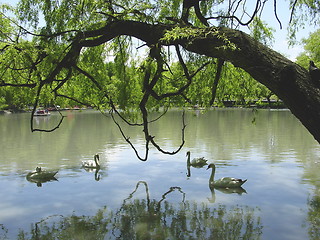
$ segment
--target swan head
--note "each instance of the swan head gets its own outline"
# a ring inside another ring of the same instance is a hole
[[[210,168],[216,169],[215,168],[215,164],[212,163],[208,165],[207,170]]]
[[[186,156],[190,156],[190,151],[187,151],[186,154]]]
[[[95,154],[94,157],[95,159],[100,160],[99,158],[99,154]]]

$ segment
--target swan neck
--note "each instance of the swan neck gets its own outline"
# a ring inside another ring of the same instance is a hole
[[[215,171],[215,167],[213,164],[212,168],[211,177],[210,175],[209,183],[213,183],[214,181]]]
[[[99,166],[99,158],[96,154],[94,157],[94,160],[97,166]]]

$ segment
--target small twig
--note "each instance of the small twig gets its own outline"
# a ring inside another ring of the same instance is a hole
[[[31,126],[31,131],[33,132],[37,131],[42,132],[52,132],[59,128],[62,123],[65,116],[62,115],[60,111],[59,112],[61,118],[59,122],[54,128],[48,129],[44,129],[34,128],[33,125],[33,121],[34,115],[36,111],[40,97],[40,93],[43,86],[43,84],[40,84],[37,92],[36,99],[34,103],[33,109],[32,110],[30,122]]]
[[[89,107],[93,107],[92,104],[88,103],[85,103],[79,100],[69,96],[61,94],[56,93],[55,95],[56,97],[60,97],[72,100],[72,101],[76,102],[81,105]]]
[[[295,0],[295,1],[292,6],[292,10],[290,16],[289,24],[291,24],[291,23],[293,19],[293,17],[295,10],[296,5],[298,1],[299,0]]]
[[[279,18],[278,19],[277,11],[277,7],[276,6],[277,2],[278,1],[274,0],[274,13],[277,20],[280,26],[280,29],[282,29],[282,24]],[[290,20],[291,22],[291,19]]]
[[[210,17],[206,18],[207,20],[214,19],[235,19],[240,25],[244,26],[248,26],[254,19],[260,8],[261,2],[260,0],[257,0],[255,9],[249,20],[246,22],[242,22],[238,17],[233,15],[231,16],[224,16]]]
[[[23,87],[34,88],[36,87],[36,83],[28,84],[29,83],[21,84],[14,84],[10,83],[0,82],[0,87],[8,86],[15,87]]]
[[[148,160],[147,159],[147,155],[148,157],[147,153],[149,152],[146,151],[145,157],[140,157],[139,153],[133,144],[130,140],[130,138],[126,136],[120,125],[116,120],[112,112],[112,110],[110,114],[112,118],[114,123],[115,123],[119,130],[122,136],[125,140],[131,147],[134,151],[139,160],[144,161]]]

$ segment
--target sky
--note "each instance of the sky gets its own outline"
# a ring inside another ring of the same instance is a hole
[[[268,2],[262,17],[268,24],[268,26],[274,28],[275,32],[274,31],[274,36],[275,40],[272,48],[277,51],[289,58],[290,60],[294,61],[299,54],[304,51],[302,44],[297,44],[293,46],[289,46],[288,39],[287,40],[288,31],[287,29],[290,18],[289,1],[281,0],[277,0],[277,14],[282,24],[282,29],[280,29],[280,26],[274,14],[274,10],[273,1]],[[309,27],[304,29],[299,29],[296,35],[297,37],[296,41],[301,43],[302,38],[308,38],[311,33],[316,31],[316,27],[306,24]]]
[[[280,29],[280,26],[274,15],[274,8],[273,1],[269,0],[266,4],[262,16],[263,20],[267,23],[269,27],[271,27],[275,30],[274,35],[274,42],[272,48],[278,52],[282,54],[291,60],[295,62],[296,57],[304,50],[302,44],[297,44],[293,46],[289,46],[287,38],[287,25],[289,21],[290,17],[289,2],[288,0],[277,0],[277,14],[282,24],[282,29]],[[310,33],[314,32],[317,29],[313,26],[308,25],[308,29],[301,29],[297,34],[297,42],[301,42],[302,39],[308,37]],[[9,4],[14,5],[19,1],[17,0],[0,0],[0,3],[5,3]],[[255,1],[251,0],[248,3],[252,3],[252,12],[255,6]]]

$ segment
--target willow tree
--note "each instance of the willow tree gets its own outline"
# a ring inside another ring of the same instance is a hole
[[[173,98],[184,98],[186,92],[193,82],[193,78],[209,64],[218,61],[217,75],[226,61],[244,70],[278,96],[316,139],[320,143],[320,91],[310,78],[308,70],[296,64],[243,31],[243,27],[248,26],[254,22],[259,22],[263,32],[263,25],[259,19],[268,4],[272,5],[275,19],[281,24],[277,10],[278,0],[262,0],[251,1],[235,0],[163,0],[157,1],[115,0],[83,0],[79,1],[61,0],[20,0],[15,12],[17,19],[15,20],[3,9],[1,19],[10,25],[10,31],[1,31],[1,75],[0,86],[37,88],[32,115],[45,91],[57,98],[62,97],[81,102],[68,89],[69,84],[78,84],[91,92],[93,101],[89,104],[96,106],[110,106],[112,116],[118,125],[118,116],[128,125],[138,125],[142,127],[146,143],[146,151],[143,158],[136,152],[141,160],[147,160],[150,144],[165,154],[174,154],[183,147],[185,123],[182,124],[182,145],[175,151],[166,151],[159,146],[149,130],[149,123],[154,120],[149,118],[148,111],[154,104],[168,105]],[[141,94],[136,95],[135,103],[141,115],[141,123],[132,123],[118,111],[113,92],[108,87],[113,82],[107,75],[105,69],[99,69],[109,58],[111,52],[114,56],[118,80],[122,81],[120,93],[125,94],[132,81],[140,83]],[[290,0],[290,13],[289,26],[291,36],[297,32],[304,16],[312,16],[310,21],[316,24],[318,20],[319,1]],[[133,54],[137,56],[134,46],[138,49],[148,49],[148,55],[140,55],[138,71],[139,80],[130,78],[125,66],[132,62]],[[183,75],[174,80],[175,74],[171,72],[170,63],[174,59],[179,62]],[[87,51],[100,52],[94,58],[85,57]],[[129,144],[133,145],[119,125],[119,129]],[[171,87],[162,88],[164,81]]]

